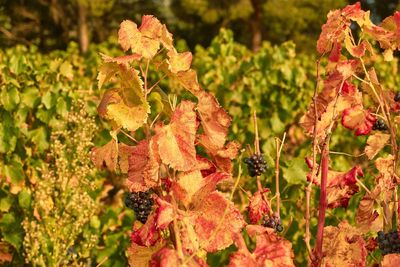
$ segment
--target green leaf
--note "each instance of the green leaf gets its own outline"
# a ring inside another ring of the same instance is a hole
[[[8,212],[10,208],[11,207],[13,202],[13,198],[11,196],[7,195],[8,196],[1,196],[0,201],[0,211],[4,212]]]
[[[57,100],[56,110],[57,114],[61,115],[65,115],[68,111],[67,104],[63,97],[59,97]]]
[[[9,65],[10,71],[17,75],[19,75],[24,72],[24,71],[26,68],[26,60],[25,56],[19,55],[13,55],[10,59]]]
[[[29,87],[25,89],[21,95],[21,103],[25,104],[27,107],[32,108],[39,103],[38,102],[40,95],[38,88],[34,87]]]
[[[73,77],[73,70],[72,65],[67,61],[65,61],[61,64],[60,69],[60,74],[64,76],[69,79],[72,79]]]
[[[51,92],[52,91],[48,91],[43,95],[42,100],[42,102],[45,106],[48,110],[49,109],[54,105],[54,97]]]
[[[21,163],[13,160],[3,167],[4,169],[4,174],[6,177],[6,178],[10,179],[12,183],[17,184],[21,182],[23,180],[24,176],[23,167]]]
[[[5,214],[4,214],[0,221],[0,226],[1,232],[3,236],[2,239],[7,242],[11,244],[13,246],[14,246],[18,251],[22,243],[23,237],[23,232],[20,221],[18,221],[14,213],[7,213]]]
[[[18,198],[18,200],[20,207],[25,209],[29,209],[31,204],[31,197],[32,199],[30,192],[25,188],[19,193]]]
[[[299,158],[296,158],[286,163],[287,167],[282,167],[283,174],[283,178],[290,184],[302,184],[306,182],[306,177],[308,173],[307,171],[307,167],[304,160]]]
[[[20,101],[20,96],[18,90],[13,86],[12,86],[3,87],[3,88],[1,92],[1,102],[4,107],[5,110],[10,111],[14,110],[19,103]]]
[[[33,143],[37,146],[37,148],[41,153],[49,147],[49,144],[47,138],[47,132],[45,128],[44,127],[40,127],[36,129],[31,131],[28,133],[29,137]]]

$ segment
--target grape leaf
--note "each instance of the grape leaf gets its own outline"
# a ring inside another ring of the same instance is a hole
[[[360,234],[360,231],[352,226],[346,221],[341,221],[338,227],[330,226],[324,227],[323,252],[325,256],[323,260],[325,266],[366,266],[366,259],[367,255],[366,244],[364,240]]]
[[[155,245],[161,238],[161,236],[158,229],[157,228],[155,218],[156,220],[156,216],[153,212],[153,214],[150,214],[145,224],[142,225],[134,224],[133,231],[131,235],[131,242],[136,244],[142,246],[150,247]]]
[[[385,146],[388,141],[391,135],[377,132],[372,135],[369,136],[367,140],[367,145],[365,148],[365,153],[370,160],[376,156],[379,152]]]
[[[364,233],[371,231],[377,231],[381,230],[382,226],[382,219],[374,208],[376,202],[378,202],[379,196],[381,192],[381,188],[377,185],[371,193],[366,193],[364,197],[360,201],[356,214],[356,219],[357,227]]]
[[[142,16],[142,21],[141,26],[137,29],[137,24],[129,20],[125,20],[121,23],[120,28],[118,34],[118,40],[120,44],[124,51],[131,49],[133,53],[142,56],[147,59],[151,59],[155,56],[159,49],[161,43],[169,51],[174,49],[172,45],[172,34],[169,33],[165,25],[161,24],[159,20],[153,16],[149,15]]]
[[[324,88],[318,95],[316,100],[317,120],[317,126],[316,137],[323,139],[325,136],[325,132],[334,118],[339,117],[342,112],[351,107],[360,103],[362,99],[361,94],[354,85],[346,81],[342,82],[343,76],[340,72],[336,71],[329,75],[328,79],[324,83]],[[310,106],[306,114],[301,118],[300,123],[308,135],[312,135],[315,121],[315,107],[313,102]],[[339,91],[341,91],[340,95],[336,97]]]
[[[355,135],[364,135],[368,134],[371,130],[376,120],[376,117],[372,115],[370,111],[368,110],[364,110],[362,104],[359,104],[345,110],[344,110],[341,122],[343,126],[351,130],[355,130]]]
[[[150,34],[151,28],[146,31],[147,36],[140,31],[137,27],[136,23],[128,20],[124,20],[120,25],[120,28],[118,32],[118,40],[120,44],[124,51],[131,49],[134,54],[140,55],[147,59],[151,59],[157,52],[160,47],[160,41],[152,37],[158,33]],[[143,23],[143,17],[142,20]]]
[[[195,136],[197,128],[196,123],[196,114],[194,111],[194,103],[187,101],[182,101],[175,110],[172,116],[170,124],[159,128],[157,132],[157,141],[159,154],[163,163],[168,165],[176,170],[187,171],[195,167],[197,162],[196,158],[195,141]]]
[[[384,256],[382,261],[381,263],[381,267],[395,267],[400,266],[400,255],[398,254],[389,254]]]
[[[224,249],[232,244],[234,236],[241,231],[245,223],[240,212],[231,201],[227,200],[221,193],[215,191],[211,193],[202,201],[197,200],[193,203],[194,209],[189,212],[192,225],[194,225],[194,229],[196,233],[200,246],[208,252],[215,252]]]
[[[151,247],[137,245],[136,243],[131,243],[131,245],[128,249],[127,251],[128,257],[128,262],[130,266],[140,266],[147,267],[151,266],[150,261],[153,255],[163,247],[163,244],[164,243],[160,242]]]
[[[225,143],[229,127],[231,123],[231,119],[224,109],[220,106],[218,102],[214,96],[204,91],[199,91],[196,95],[199,100],[197,108],[201,122],[204,132],[199,138],[200,142],[207,150],[213,154],[216,154],[218,150],[222,149]]]
[[[400,49],[400,11],[396,11],[393,16],[388,17],[382,21],[382,23],[378,26],[373,25],[369,25],[363,28],[363,30],[373,37],[373,38],[377,40],[382,48],[386,50],[393,50]]]
[[[349,5],[341,10],[334,10],[329,12],[327,22],[322,26],[322,30],[317,43],[317,51],[321,54],[330,52],[336,43],[341,43],[349,32],[351,20],[356,21],[360,26],[367,25],[371,24],[369,17],[369,12],[362,11],[359,1],[353,5]]]
[[[188,71],[190,68],[192,60],[192,55],[190,52],[178,53],[176,51],[172,50],[167,54],[169,58],[167,62],[169,66],[169,70],[173,73],[177,73],[183,71]]]
[[[134,146],[130,146],[122,143],[119,143],[118,146],[118,161],[120,169],[122,173],[128,173],[129,167],[129,156],[131,155],[135,148]]]
[[[106,168],[111,171],[116,171],[117,167],[118,157],[118,146],[117,142],[113,139],[110,141],[105,145],[101,147],[94,147],[92,150],[91,155],[91,159],[95,166],[99,169]]]
[[[134,192],[141,191],[146,191],[151,188],[157,185],[158,179],[158,172],[160,161],[155,151],[154,145],[154,141],[150,139],[150,143],[145,140],[141,140],[131,151],[131,153],[128,159],[129,166],[128,171],[128,176],[127,185],[130,191]]]
[[[292,246],[290,242],[277,235],[273,229],[267,228],[257,225],[248,225],[246,229],[250,237],[256,237],[256,247],[254,251],[250,253],[242,237],[237,235],[236,244],[238,248],[237,252],[231,254],[229,267],[256,266],[271,266],[290,267],[294,266],[293,259],[294,255],[292,250]]]
[[[252,224],[256,224],[269,212],[270,208],[269,204],[263,199],[262,195],[265,194],[271,190],[268,189],[264,189],[263,191],[259,191],[255,192],[251,198],[250,197],[248,208],[248,213],[250,221]]]
[[[171,203],[163,199],[158,197],[156,200],[158,207],[156,213],[156,223],[157,229],[166,229],[171,222],[173,221],[174,217],[174,209]]]
[[[359,188],[358,189],[356,177],[360,176],[363,177],[364,175],[360,166],[356,165],[355,167],[346,172],[340,172],[329,170],[328,173],[328,178],[326,192],[327,190],[327,196],[328,208],[334,208],[342,206],[343,207],[347,207],[349,200],[354,194],[358,192]],[[320,182],[321,173],[319,173],[319,179],[314,179],[313,183],[319,186]],[[311,172],[306,176],[309,181],[311,178]],[[309,168],[312,169],[312,165],[310,163]],[[312,163],[308,159],[307,162]]]
[[[146,122],[150,108],[145,98],[144,94],[143,83],[140,78],[137,71],[131,68],[129,68],[123,65],[118,65],[118,73],[120,77],[121,88],[106,91],[98,108],[98,112],[101,116],[111,120],[118,127],[123,127],[131,131],[134,131],[140,127]]]
[[[183,263],[179,260],[179,255],[177,251],[173,249],[166,247],[164,247],[154,254],[151,260],[150,265],[152,267],[164,267],[183,266]],[[206,262],[202,259],[196,256],[192,256],[192,257],[185,258],[185,263],[184,265],[190,267],[206,267],[208,266]]]
[[[115,63],[127,66],[129,66],[130,63],[134,61],[138,61],[141,59],[141,55],[137,54],[127,55],[115,57],[114,58],[104,54],[100,53],[100,57],[101,56],[103,61],[107,63]]]

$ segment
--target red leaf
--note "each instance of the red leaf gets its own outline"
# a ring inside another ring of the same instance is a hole
[[[229,266],[234,267],[250,266],[248,267],[270,266],[289,267],[294,266],[293,259],[294,256],[291,243],[279,236],[271,229],[256,225],[250,225],[245,228],[251,237],[256,237],[256,247],[254,252],[250,253],[247,248],[241,236],[237,236],[237,245],[239,250],[231,255]]]
[[[158,178],[159,160],[154,148],[154,142],[152,139],[149,144],[146,140],[142,140],[133,148],[129,157],[129,161],[128,178],[127,185],[130,190],[134,192],[141,191],[146,191],[151,188],[157,185]]]
[[[155,219],[156,214],[152,213],[148,218],[145,224],[138,227],[135,223],[133,231],[131,235],[131,242],[132,242],[138,245],[143,246],[149,247],[154,245],[159,241],[161,237],[159,231],[158,231]]]
[[[364,135],[368,134],[371,130],[376,120],[376,117],[372,115],[370,111],[368,110],[364,110],[363,106],[361,104],[344,110],[342,118],[342,125],[347,128],[351,130],[355,130],[355,135]]]
[[[270,208],[267,202],[263,199],[262,194],[269,192],[269,189],[265,189],[262,191],[257,191],[250,199],[248,207],[249,218],[251,223],[253,224],[257,224],[270,209]]]
[[[158,205],[158,207],[156,213],[156,225],[158,229],[166,229],[171,222],[173,221],[174,217],[174,209],[171,203],[168,202],[160,198],[157,198],[156,201]]]

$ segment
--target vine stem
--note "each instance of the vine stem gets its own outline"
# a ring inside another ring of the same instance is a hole
[[[255,136],[254,143],[255,153],[259,155],[261,154],[260,150],[259,141],[258,127],[257,122],[257,115],[255,110],[253,113],[253,118],[254,126]],[[263,188],[260,180],[260,176],[256,176],[257,186],[259,191],[262,192]]]
[[[312,184],[317,173],[317,155],[318,151],[317,126],[318,119],[317,100],[317,95],[320,79],[320,60],[324,55],[323,53],[317,61],[316,66],[316,74],[317,78],[316,85],[314,89],[313,99],[314,111],[314,118],[313,137],[312,144],[313,148],[312,155],[313,164],[311,172],[310,182],[308,184],[305,189],[306,197],[306,203],[305,226],[305,230],[304,241],[306,245],[309,256],[309,261],[314,262],[314,257],[313,252],[311,248],[310,241],[311,237],[310,230],[310,221],[311,217],[310,212],[310,201],[312,190]]]
[[[323,257],[322,253],[323,237],[325,220],[327,204],[327,193],[326,191],[328,175],[329,163],[329,138],[326,143],[322,152],[321,173],[320,197],[319,204],[318,224],[317,229],[316,248],[315,252],[318,263],[318,266],[320,266]]]
[[[279,140],[279,138],[275,138],[276,150],[275,172],[275,176],[276,190],[275,194],[276,198],[276,212],[279,219],[280,217],[280,202],[281,204],[280,193],[279,181],[280,171],[280,157],[283,146],[286,136],[286,131],[283,136],[282,140]]]

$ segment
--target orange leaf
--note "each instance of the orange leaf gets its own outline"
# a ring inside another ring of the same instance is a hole
[[[371,193],[366,193],[360,202],[356,214],[356,218],[357,226],[362,232],[375,231],[381,230],[382,226],[382,218],[378,217],[379,216],[378,212],[374,208],[375,204],[379,197],[381,190],[377,185]]]
[[[388,254],[383,257],[383,259],[381,263],[381,267],[396,267],[400,266],[400,255],[398,254]]]
[[[100,169],[102,168],[106,168],[111,171],[116,171],[118,158],[118,146],[117,142],[113,139],[105,145],[101,147],[93,147],[91,155],[91,159],[95,166]]]
[[[366,259],[367,255],[366,244],[359,231],[345,221],[342,221],[337,227],[331,226],[324,227],[323,252],[325,256],[323,259],[323,266],[366,266]]]
[[[187,101],[182,101],[177,107],[172,116],[170,124],[162,127],[158,129],[157,136],[158,140],[157,141],[159,154],[161,158],[162,162],[177,170],[185,171],[190,170],[195,167],[197,162],[196,158],[195,141],[195,136],[197,128],[196,123],[196,115],[194,111],[194,103]]]
[[[215,191],[215,192],[210,193],[204,201],[196,203],[194,209],[189,212],[191,214],[190,218],[198,239],[199,245],[208,252],[215,252],[230,246],[233,242],[234,235],[240,232],[245,223],[240,211],[236,208],[232,202],[228,200],[220,193]]]
[[[218,150],[222,149],[225,143],[229,127],[231,123],[231,119],[224,109],[220,106],[218,102],[214,96],[204,91],[199,91],[196,95],[199,100],[198,106],[197,110],[198,110],[202,126],[203,126],[204,134],[200,136],[200,141],[203,146],[209,151],[213,154],[216,154]]]

